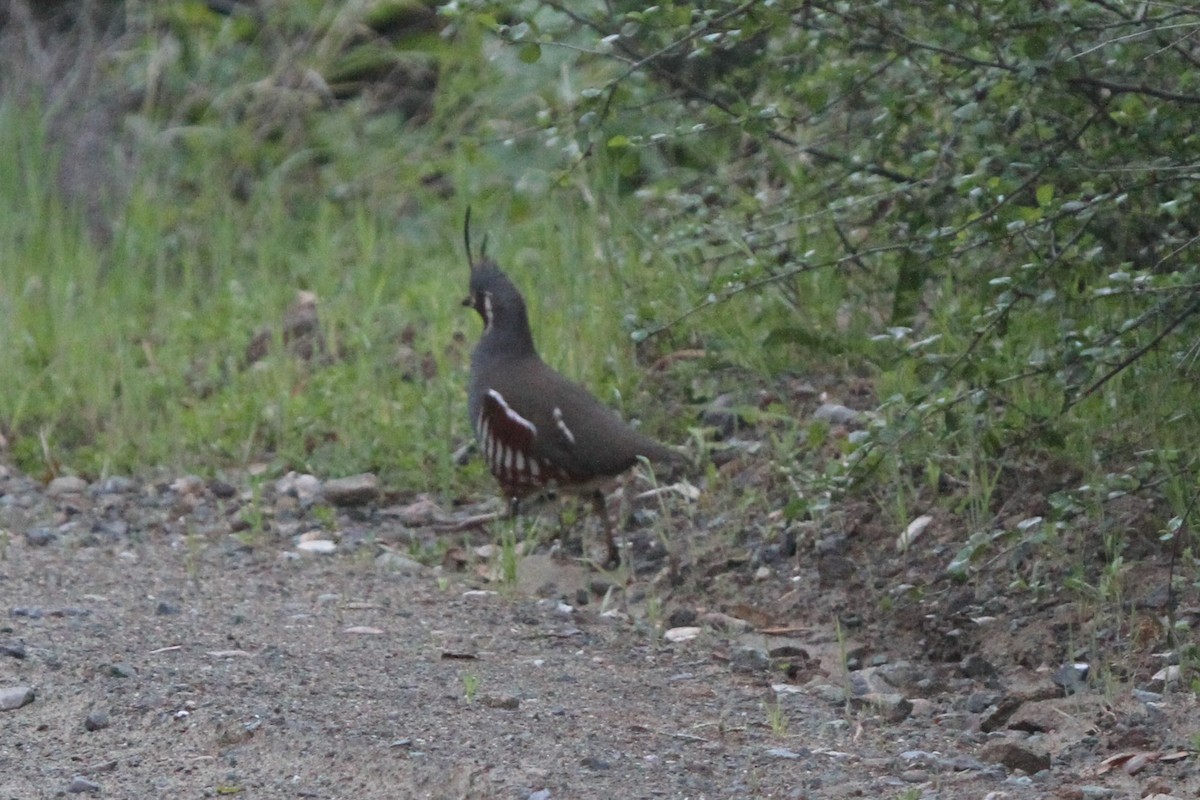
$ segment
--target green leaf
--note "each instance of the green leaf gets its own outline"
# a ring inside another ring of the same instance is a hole
[[[1036,195],[1039,206],[1043,207],[1048,205],[1054,197],[1055,189],[1053,185],[1049,184],[1043,184],[1036,189]]]
[[[518,54],[519,59],[524,63],[529,64],[537,63],[540,59],[541,55],[541,49],[539,44],[535,42],[531,42],[522,46]]]
[[[628,148],[630,146],[631,142],[628,136],[619,134],[613,136],[607,141],[606,146],[610,149],[616,150]]]

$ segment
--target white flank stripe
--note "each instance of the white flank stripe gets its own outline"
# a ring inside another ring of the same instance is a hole
[[[559,407],[555,407],[553,413],[554,418],[557,426],[570,442],[574,445],[575,439],[572,432],[566,424],[563,418],[563,415]]]
[[[523,417],[509,406],[501,394],[494,389],[489,389],[487,394],[500,404],[509,420],[520,425],[536,435],[537,429],[533,423]]]
[[[531,476],[535,479],[539,477],[540,471],[539,463],[537,458],[530,458],[529,463],[529,469]]]
[[[518,472],[525,472],[526,468],[526,460],[522,451],[515,451],[515,467]]]

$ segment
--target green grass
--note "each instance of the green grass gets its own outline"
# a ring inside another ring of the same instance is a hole
[[[6,105],[0,114],[0,195],[3,271],[0,275],[0,337],[13,345],[0,350],[0,425],[9,434],[16,463],[36,475],[75,470],[88,475],[135,472],[151,466],[211,473],[265,461],[276,473],[295,468],[329,476],[373,469],[390,481],[448,492],[458,477],[449,455],[467,436],[464,389],[469,352],[481,325],[473,313],[460,306],[468,276],[460,235],[465,204],[440,201],[399,222],[366,201],[347,203],[316,196],[302,214],[293,214],[280,195],[264,191],[248,206],[234,200],[221,176],[196,188],[189,205],[172,204],[157,183],[137,184],[110,252],[98,250],[46,180],[53,167],[36,117]],[[649,304],[656,314],[673,313],[684,298],[654,272],[608,260],[592,213],[577,202],[547,201],[533,215],[510,203],[475,203],[476,238],[489,233],[489,249],[527,294],[535,333],[545,358],[627,412],[642,410],[634,350],[624,318],[646,296],[666,298]],[[302,363],[279,347],[279,325],[298,288],[315,292],[330,349],[343,354],[328,364]],[[249,368],[244,362],[245,345],[263,325],[275,330],[274,354]],[[431,362],[436,374],[421,375],[420,362]]]

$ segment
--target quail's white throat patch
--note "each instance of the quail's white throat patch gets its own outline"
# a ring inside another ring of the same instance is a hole
[[[484,292],[483,300],[484,310],[484,327],[485,331],[490,330],[492,326],[494,317],[492,303],[492,297],[490,292]]]

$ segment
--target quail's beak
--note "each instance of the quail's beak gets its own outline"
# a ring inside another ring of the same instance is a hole
[[[463,299],[461,303],[463,307],[473,307],[473,298],[469,295]]]

